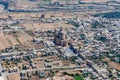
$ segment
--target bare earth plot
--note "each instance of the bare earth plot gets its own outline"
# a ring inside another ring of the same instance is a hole
[[[7,48],[11,46],[19,44],[15,37],[12,35],[5,35],[2,33],[0,33],[0,50],[3,49]]]
[[[33,25],[34,24],[29,23],[25,23],[24,25],[23,23],[24,27],[28,30],[32,30],[35,29]]]
[[[10,74],[12,75],[8,75],[7,78],[9,80],[20,80],[20,75],[18,74]]]
[[[120,64],[119,64],[115,62],[110,62],[109,65],[110,67],[115,69],[120,70]]]
[[[10,46],[9,42],[3,33],[0,33],[0,49],[3,49]]]
[[[19,44],[13,35],[7,35],[7,38],[11,41],[11,45],[14,45]]]
[[[54,30],[54,29],[59,27],[68,28],[72,27],[74,26],[64,23],[30,23],[28,24],[24,24],[24,27],[28,30],[38,29],[39,30],[48,30],[49,29]]]
[[[23,44],[24,44],[32,40],[33,38],[25,32],[20,32],[19,31],[18,38],[22,45]]]

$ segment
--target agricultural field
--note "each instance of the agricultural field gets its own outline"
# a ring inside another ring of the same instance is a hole
[[[6,36],[2,33],[0,33],[0,49],[3,49],[10,46],[11,41],[8,40]]]

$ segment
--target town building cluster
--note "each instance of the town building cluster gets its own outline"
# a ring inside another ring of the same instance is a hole
[[[48,80],[55,80],[59,78],[54,74],[61,73],[62,73],[61,77],[58,77],[64,80],[69,80],[68,77],[70,78],[80,74],[79,73],[79,72],[83,75],[85,80],[110,80],[115,79],[119,80],[120,78],[120,74],[119,69],[120,71],[120,64],[119,66],[120,61],[120,57],[119,53],[120,47],[119,23],[120,19],[110,19],[99,17],[95,18],[81,19],[72,19],[68,20],[68,24],[77,25],[75,24],[79,25],[72,28],[66,28],[60,27],[53,30],[37,30],[33,31],[34,35],[35,35],[33,40],[31,40],[32,44],[34,44],[35,47],[32,49],[27,49],[26,51],[21,47],[18,45],[10,47],[5,49],[5,52],[0,55],[1,62],[0,69],[1,70],[0,74],[6,76],[8,76],[14,74],[18,74],[19,76],[22,80],[27,79],[31,79],[33,75],[34,76]],[[72,69],[76,74],[69,73]],[[11,51],[16,50],[13,52]],[[67,79],[66,77],[67,74]]]

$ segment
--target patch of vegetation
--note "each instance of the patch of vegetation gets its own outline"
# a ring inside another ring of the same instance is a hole
[[[3,49],[2,48],[1,53],[5,53],[9,51],[5,50],[7,49]]]
[[[96,22],[92,23],[92,28],[97,28],[98,24],[99,25],[98,21],[94,21]]]
[[[27,67],[24,65],[22,65],[22,70],[27,70]]]
[[[70,74],[66,72],[63,72],[64,75],[68,75],[73,77],[74,75],[75,74]]]
[[[75,75],[74,78],[76,80],[84,80],[84,77],[79,75]]]
[[[76,74],[70,74],[66,72],[63,72],[64,75],[67,75],[71,76],[76,80],[85,80],[83,79],[87,76],[83,74],[82,75]]]
[[[79,27],[79,23],[78,22],[70,21],[67,23],[70,24],[76,27]]]
[[[58,71],[56,71],[50,70],[50,74],[49,72],[48,75],[49,77],[53,77]]]
[[[99,36],[95,37],[95,39],[102,42],[106,42],[107,40],[107,38],[102,36]]]
[[[15,38],[20,45],[22,45],[22,44],[18,38],[17,34],[16,36],[15,34]]]
[[[120,12],[108,12],[108,13],[96,14],[92,16],[96,17],[100,17],[99,16],[106,18],[109,18],[107,19],[112,18],[120,18]]]
[[[77,57],[75,56],[73,56],[68,59],[72,62],[76,62],[74,61],[77,60]]]
[[[27,29],[26,33],[31,36],[35,36],[36,35],[32,32],[34,31],[28,30]]]
[[[106,55],[101,55],[97,56],[93,55],[94,56],[89,56],[89,58],[87,59],[91,60],[96,63],[96,60],[103,61],[101,60],[105,59]]]

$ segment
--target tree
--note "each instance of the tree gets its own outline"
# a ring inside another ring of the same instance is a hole
[[[40,19],[44,19],[45,17],[45,15],[43,13],[40,18]]]

